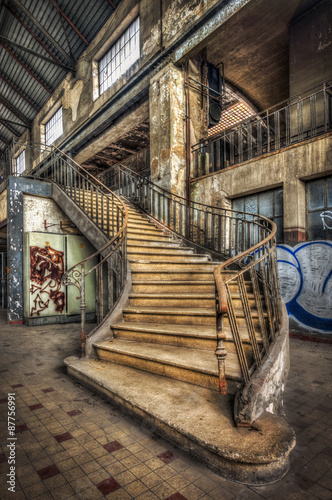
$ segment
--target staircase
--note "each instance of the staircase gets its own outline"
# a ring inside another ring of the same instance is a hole
[[[167,234],[153,224],[137,209],[127,203],[128,218],[127,235],[127,249],[132,278],[132,291],[129,296],[129,306],[123,309],[123,321],[111,325],[113,337],[106,341],[94,343],[99,359],[128,366],[215,390],[219,389],[218,361],[215,355],[216,335],[215,285],[213,271],[220,263],[212,261],[208,254],[194,254],[193,249],[183,246],[181,241]],[[226,374],[228,393],[235,394],[241,386],[242,376],[229,324],[225,324],[225,343],[227,351]],[[245,347],[248,363],[252,366],[252,356],[249,339],[243,318],[240,333]],[[243,316],[239,295],[233,285],[238,316]],[[251,292],[251,282],[246,282],[253,312],[255,316],[255,302]],[[232,274],[228,271],[224,271],[224,277]],[[259,332],[259,324],[255,327]]]
[[[76,286],[80,292],[82,316],[81,358],[71,357],[65,360],[68,373],[85,385],[102,394],[147,425],[228,478],[251,484],[262,484],[275,481],[288,471],[289,454],[295,443],[293,431],[282,419],[266,411],[280,401],[288,371],[287,316],[280,302],[276,259],[275,224],[264,217],[205,205],[187,200],[166,191],[124,167],[117,167],[116,176],[121,199],[104,184],[53,147],[44,163],[40,164],[36,176],[52,182],[54,198],[83,233],[92,241],[99,238],[99,250],[93,255],[69,269],[64,276],[64,284]],[[94,270],[96,274],[98,326],[85,341],[85,276]],[[98,360],[84,356],[92,345]],[[127,277],[127,260],[131,271]]]

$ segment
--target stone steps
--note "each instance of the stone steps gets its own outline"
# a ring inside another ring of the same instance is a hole
[[[96,342],[94,345],[98,352],[98,359],[128,366],[152,373],[164,376],[214,390],[218,390],[219,385],[218,374],[218,365],[216,357],[213,351],[175,346],[165,345],[160,346],[153,343],[129,341],[128,340],[113,339],[102,342]],[[227,366],[227,379],[234,381],[235,389],[241,382],[241,374],[235,354],[230,354]]]

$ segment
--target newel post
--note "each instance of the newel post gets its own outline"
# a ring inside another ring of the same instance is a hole
[[[227,351],[224,345],[224,340],[226,339],[226,335],[223,331],[223,315],[226,314],[228,309],[227,304],[226,292],[225,285],[219,272],[215,270],[214,274],[216,286],[216,325],[217,341],[217,345],[215,353],[218,360],[219,389],[221,395],[227,395],[226,375],[225,360],[227,356]]]

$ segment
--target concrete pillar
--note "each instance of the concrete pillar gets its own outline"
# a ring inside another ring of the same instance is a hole
[[[284,203],[284,242],[287,244],[293,245],[306,240],[305,225],[306,208],[305,203],[305,183],[298,179],[292,177],[284,183],[283,191]]]
[[[185,196],[186,188],[186,162],[185,127],[185,103],[184,80],[182,70],[170,63],[156,74],[150,81],[150,95],[149,99],[150,115],[150,144],[151,166],[151,180],[158,185],[166,190],[173,192],[181,196]]]

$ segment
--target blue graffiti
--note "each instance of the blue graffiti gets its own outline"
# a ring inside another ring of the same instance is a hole
[[[286,304],[288,315],[294,317],[298,322],[307,327],[327,333],[332,333],[332,242],[326,241],[314,241],[300,244],[293,248],[287,245],[277,245],[278,251],[278,267],[279,271],[281,292]]]

